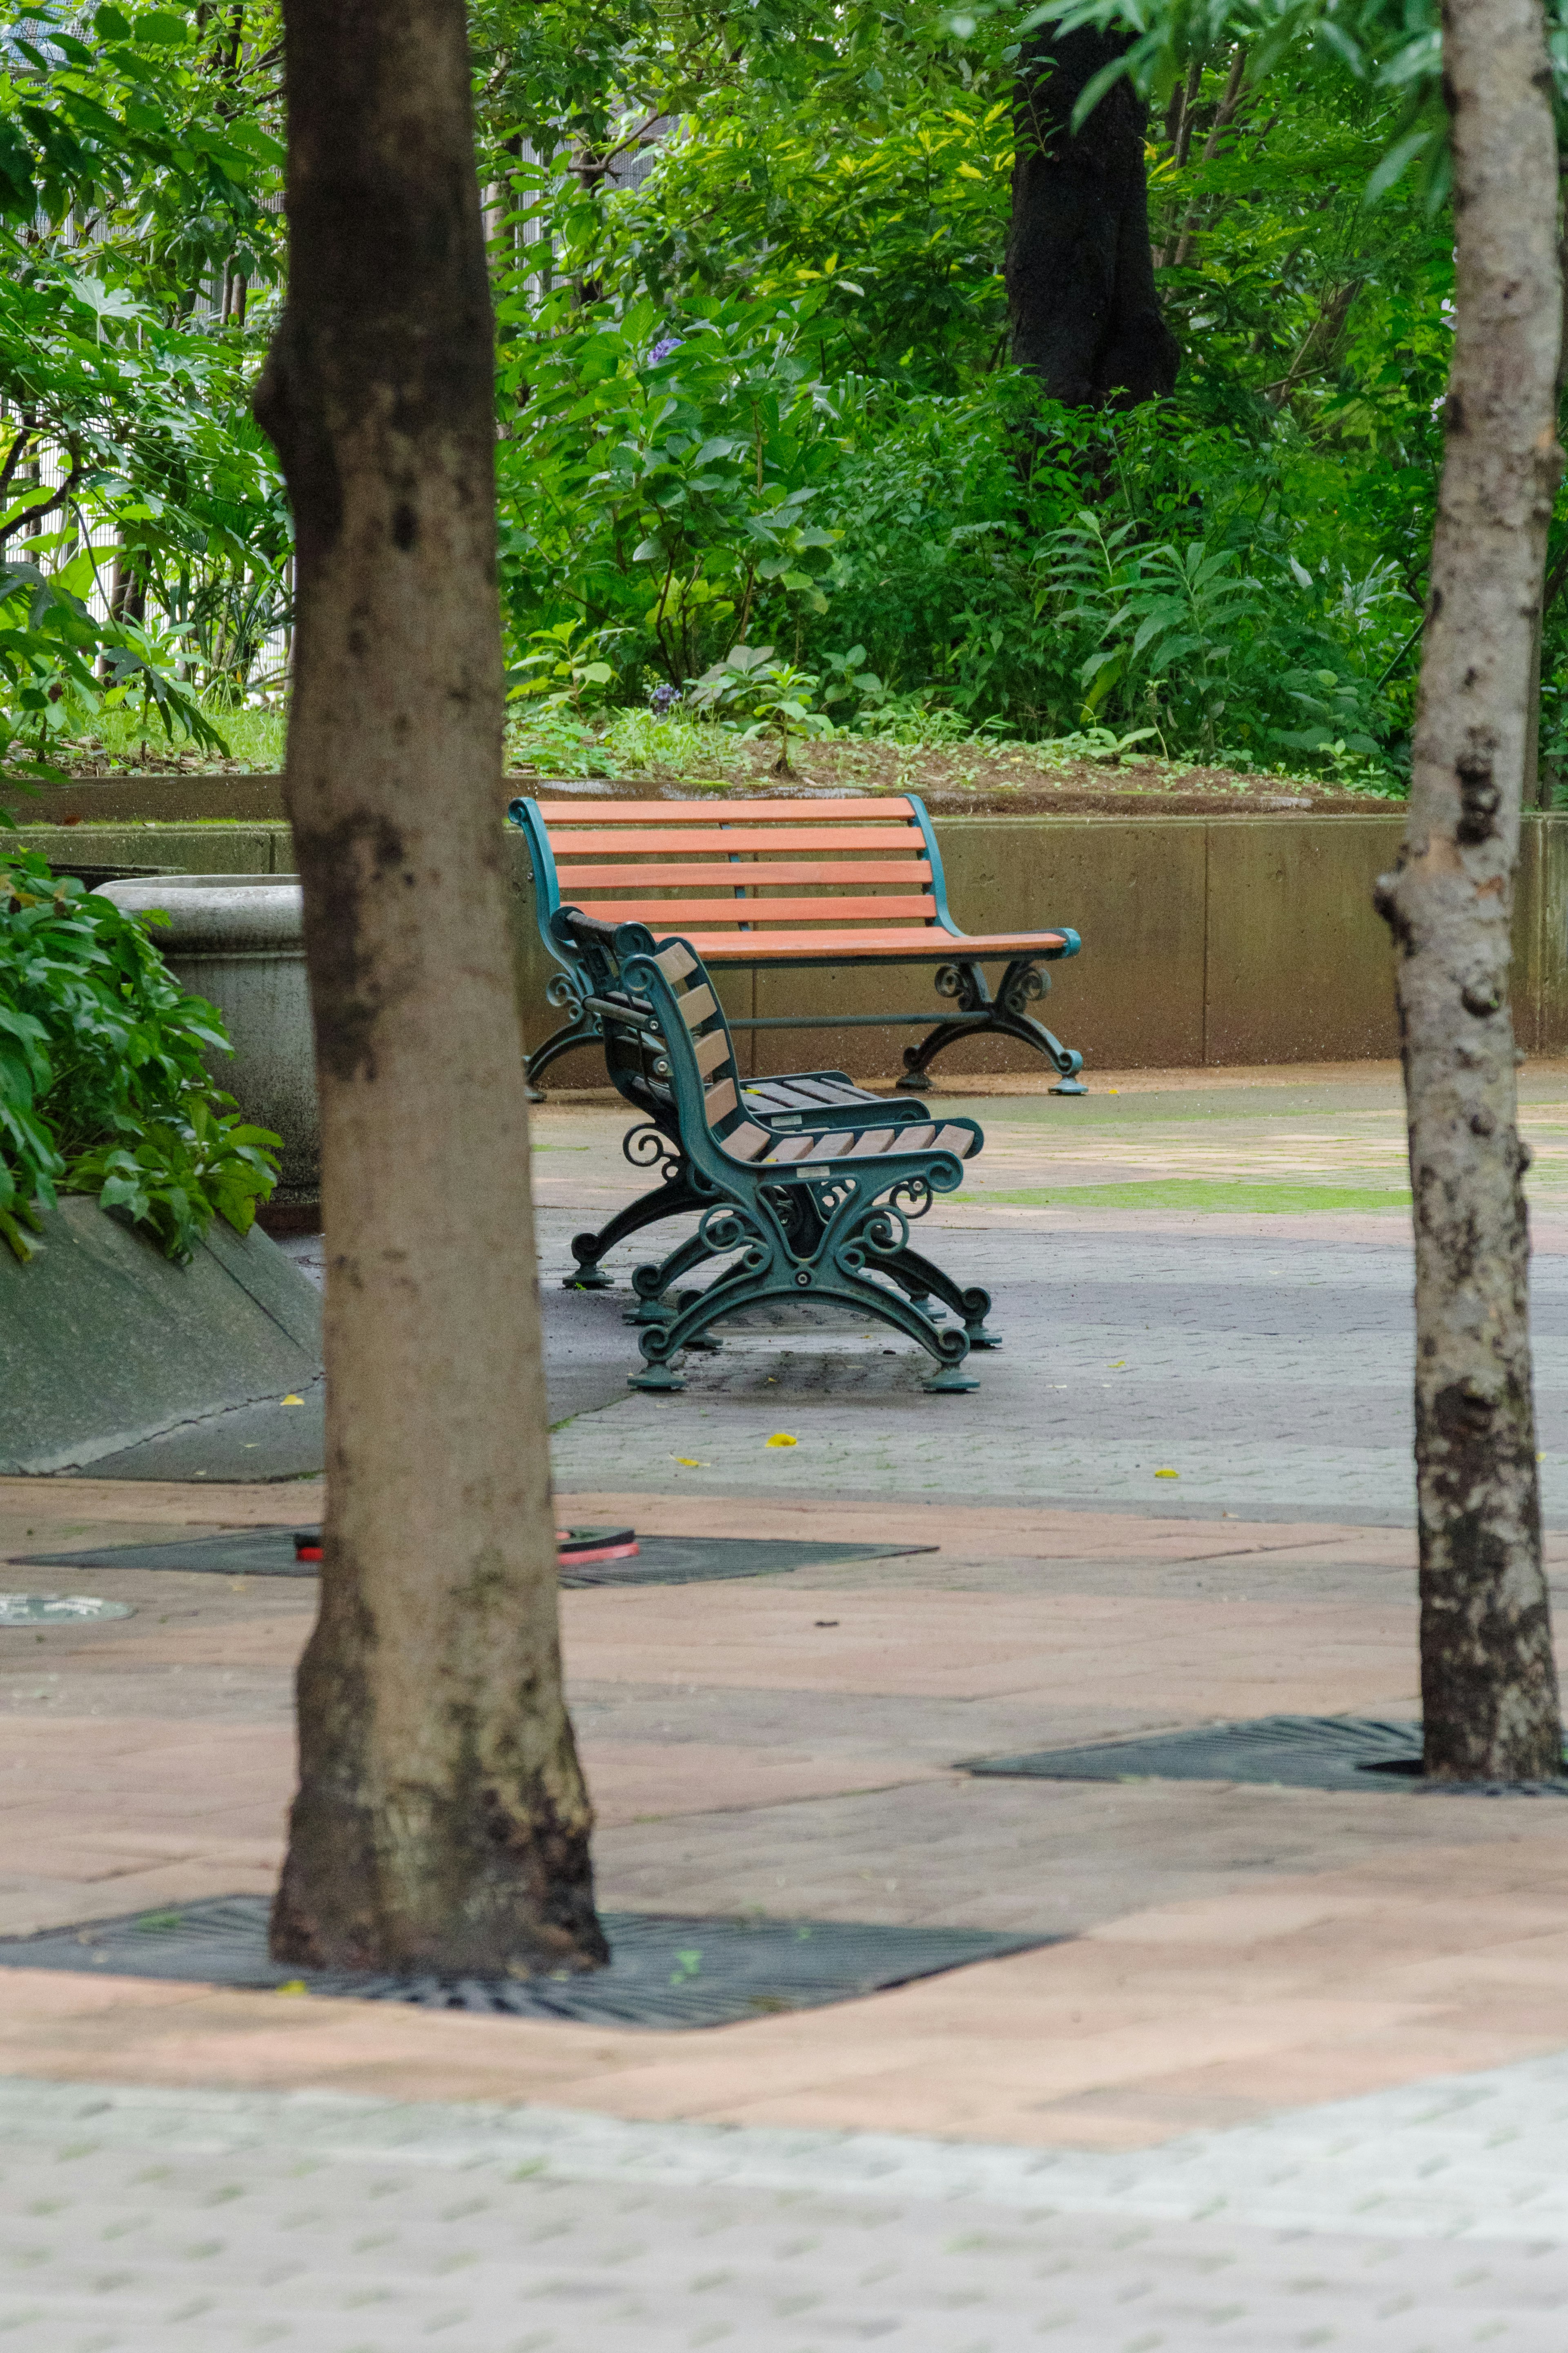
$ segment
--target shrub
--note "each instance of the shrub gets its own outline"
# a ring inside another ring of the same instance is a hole
[[[217,1215],[243,1235],[277,1181],[276,1135],[239,1121],[231,1097],[216,1090],[202,1062],[204,1051],[232,1051],[216,1008],[183,991],[158,955],[145,927],[166,917],[133,918],[71,877],[57,877],[35,852],[0,851],[0,1235],[22,1260],[32,1255],[27,1235],[61,1190],[90,1194],[154,1236],[171,1259],[185,1264]]]

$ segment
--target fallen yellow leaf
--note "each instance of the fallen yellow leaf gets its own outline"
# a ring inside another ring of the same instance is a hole
[[[785,1448],[795,1446],[799,1442],[795,1436],[785,1433],[774,1433],[766,1440],[765,1443],[768,1448]]]
[[[308,1994],[309,1989],[305,1981],[297,1979],[283,1983],[275,1989],[276,1993],[282,1996],[302,1996]]]
[[[672,1458],[679,1467],[710,1467],[707,1463],[693,1458]]]
[[[1168,1478],[1173,1479],[1179,1478],[1180,1474],[1176,1470],[1168,1467],[1156,1469],[1153,1475],[1159,1478]]]
[[[280,1401],[284,1406],[294,1406],[302,1405],[304,1399],[299,1395],[293,1393],[284,1396]]]

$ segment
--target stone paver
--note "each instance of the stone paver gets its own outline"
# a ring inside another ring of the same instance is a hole
[[[1209,1234],[1199,1219],[1189,1233],[1102,1235],[942,1229],[928,1245],[957,1278],[990,1288],[1005,1347],[977,1362],[979,1391],[934,1398],[921,1391],[924,1355],[895,1335],[835,1317],[830,1331],[782,1310],[770,1329],[727,1332],[721,1354],[686,1359],[687,1388],[669,1400],[631,1392],[566,1422],[552,1441],[559,1483],[785,1496],[793,1493],[1103,1503],[1405,1524],[1413,1521],[1409,1243],[1354,1244]],[[1545,1510],[1552,1525],[1568,1525],[1568,1256],[1537,1258],[1532,1290],[1539,1431]],[[632,1365],[634,1336],[618,1323],[626,1293],[561,1294]],[[549,1219],[546,1282],[568,1263],[554,1217]],[[800,1440],[795,1449],[769,1449],[766,1439],[782,1430]]]
[[[289,2346],[312,2353],[584,2353],[722,2344],[786,2353],[886,2342],[892,2353],[1174,2353],[1567,2348],[1568,1811],[1542,1803],[1180,1786],[975,1782],[952,1768],[962,1756],[1275,1708],[1415,1714],[1407,1243],[1396,1208],[1260,1215],[1106,1207],[1107,1192],[1158,1178],[1397,1194],[1402,1176],[1394,1073],[1348,1071],[1254,1084],[1259,1074],[1131,1075],[1076,1109],[996,1082],[975,1104],[992,1140],[967,1194],[927,1228],[936,1255],[995,1291],[1007,1344],[973,1398],[925,1398],[913,1356],[880,1334],[768,1324],[735,1335],[668,1404],[626,1394],[626,1295],[562,1292],[569,1237],[634,1190],[612,1106],[547,1107],[537,1164],[560,1482],[573,1514],[667,1529],[934,1541],[939,1553],[747,1585],[565,1596],[564,1655],[600,1826],[595,1853],[606,1906],[1019,1927],[1068,1941],[828,2010],[658,2036],[32,1971],[5,1974],[0,2080],[0,2337],[38,2353]],[[0,1916],[9,1927],[87,1918],[271,1883],[290,1777],[289,1677],[314,1602],[309,1586],[108,1570],[89,1582],[136,1617],[0,1645]],[[320,1515],[320,1484],[198,1490],[88,1481],[0,1486],[0,1553]],[[1568,1113],[1563,1072],[1528,1068],[1541,1440],[1549,1513],[1568,1527]]]
[[[0,2331],[40,2353],[164,2353],[170,2343],[308,2348],[308,2353],[398,2353],[436,2341],[489,2353],[733,2345],[779,2353],[879,2342],[894,2353],[1003,2353],[1040,2342],[1078,2353],[1273,2353],[1310,2347],[1446,2353],[1486,2343],[1511,2353],[1560,2353],[1568,2322],[1568,2200],[1559,2164],[1568,2084],[1560,2060],[1363,2100],[1121,2159],[952,2146],[916,2139],[624,2126],[567,2113],[0,2084]]]

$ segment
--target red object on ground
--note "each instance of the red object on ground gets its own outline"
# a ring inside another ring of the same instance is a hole
[[[558,1558],[563,1566],[567,1566],[624,1558],[637,1555],[639,1548],[633,1529],[600,1527],[557,1530]]]

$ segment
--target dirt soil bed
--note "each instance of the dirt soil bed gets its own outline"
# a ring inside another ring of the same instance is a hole
[[[1326,782],[1154,761],[1130,761],[1119,765],[1086,758],[1048,765],[1029,746],[982,749],[973,744],[930,749],[861,742],[805,745],[794,755],[792,777],[773,775],[771,748],[745,755],[726,775],[705,777],[653,773],[645,776],[568,781],[522,772],[518,789],[542,794],[616,798],[682,798],[708,793],[731,798],[916,794],[934,814],[1204,816],[1273,813],[1374,814],[1394,806],[1374,795],[1349,791]]]
[[[726,746],[724,773],[706,776],[654,770],[641,775],[563,778],[526,765],[508,771],[507,793],[616,799],[795,797],[917,794],[938,815],[1209,816],[1259,814],[1375,814],[1400,806],[1373,794],[1348,790],[1327,781],[1152,760],[1131,760],[1120,765],[1086,757],[1052,762],[1037,746],[964,744],[931,749],[855,740],[799,746],[788,777],[774,775],[773,746]],[[154,771],[108,754],[63,763],[73,783],[126,788],[167,778],[236,784],[261,771],[240,762],[218,762],[205,754],[163,753]],[[61,787],[16,797],[13,813],[24,823],[54,817]]]

